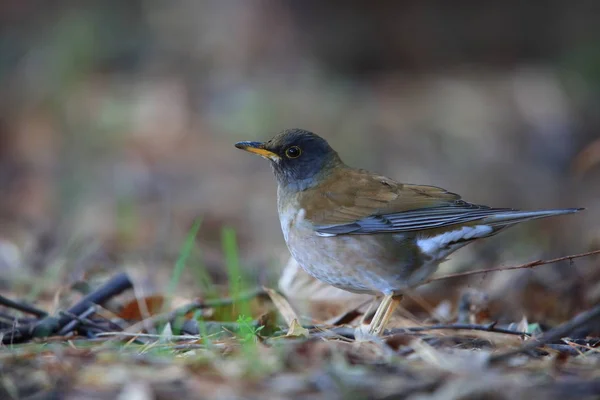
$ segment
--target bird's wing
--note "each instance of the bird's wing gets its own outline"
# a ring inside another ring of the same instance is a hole
[[[437,228],[474,221],[499,213],[515,211],[510,209],[497,209],[471,204],[461,200],[460,196],[438,187],[402,184],[385,177],[373,174],[366,171],[348,169],[330,177],[320,186],[305,192],[301,198],[301,204],[306,211],[306,217],[313,225],[318,234],[329,235],[352,234],[367,234],[387,232],[404,232]]]

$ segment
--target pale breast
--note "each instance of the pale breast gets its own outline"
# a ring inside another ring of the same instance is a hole
[[[280,223],[283,235],[286,242],[289,246],[290,231],[293,226],[297,226],[305,219],[306,212],[303,208],[298,208],[297,204],[289,204],[283,205],[281,201],[278,202],[279,215]]]

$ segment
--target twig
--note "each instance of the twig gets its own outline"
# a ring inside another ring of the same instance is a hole
[[[575,346],[570,345],[566,344],[547,344],[543,347],[562,353],[566,353],[572,356],[576,356],[579,355],[584,354],[589,351],[591,351],[590,349],[584,346],[580,346],[585,348],[583,349],[585,350],[580,350]]]
[[[25,324],[30,323],[36,320],[35,318],[19,318],[3,312],[0,312],[0,319],[6,320],[12,324],[16,323],[19,324]]]
[[[91,306],[95,304],[102,304],[111,298],[132,287],[131,281],[126,273],[120,273],[111,279],[103,285],[87,295],[72,307],[68,310],[68,314],[81,315]],[[63,327],[73,319],[68,315],[64,315],[59,318],[53,317],[47,317],[34,326],[32,334],[33,337],[42,337],[49,336]]]
[[[64,312],[61,314],[63,314],[73,319],[57,332],[57,336],[63,336],[74,330],[78,326],[83,322],[85,325],[84,319],[91,315],[95,313],[97,307],[91,306],[80,315],[70,314],[72,313]]]
[[[450,279],[467,276],[486,273],[511,270],[531,268],[567,260],[571,260],[585,257],[593,255],[600,254],[600,249],[594,251],[561,257],[548,260],[538,260],[515,266],[501,267],[492,268],[469,271],[431,278],[422,283],[426,284],[434,281]]]
[[[11,308],[30,314],[34,315],[40,318],[44,318],[48,315],[45,311],[38,309],[35,307],[30,305],[17,302],[0,295],[0,304],[5,306]]]
[[[410,332],[420,332],[432,330],[473,330],[512,335],[525,336],[532,336],[529,333],[500,328],[496,328],[494,323],[483,325],[473,324],[438,324],[434,325],[417,327],[397,328],[385,331],[385,335],[391,335]]]
[[[87,295],[68,310],[68,314],[63,315],[59,317],[52,316],[48,316],[39,321],[23,327],[18,327],[7,333],[6,331],[1,343],[15,343],[22,342],[37,337],[47,337],[62,329],[66,325],[74,319],[69,315],[82,315],[87,309],[95,304],[101,305],[109,299],[132,287],[132,284],[127,274],[122,273],[117,275],[96,290]]]
[[[440,324],[425,326],[398,328],[391,329],[384,332],[384,336],[390,336],[400,334],[406,334],[424,332],[432,330],[472,330],[520,336],[531,336],[531,334],[524,332],[520,332],[496,327],[494,322],[490,324],[483,325],[473,324]],[[313,326],[312,329],[325,330],[319,333],[311,333],[311,337],[315,336],[320,337],[326,337],[332,333],[348,339],[355,339],[354,333],[356,329],[345,327],[340,327],[329,329],[325,327]]]
[[[95,315],[104,322],[108,324],[110,328],[109,331],[123,331],[130,324],[125,320],[120,317],[120,316],[105,308],[101,306],[97,306]]]
[[[489,364],[495,364],[520,353],[529,351],[554,341],[560,340],[574,330],[585,325],[589,322],[600,317],[600,305],[599,305],[577,316],[563,324],[546,332],[538,337],[527,342],[522,346],[516,349],[492,356],[489,360]]]
[[[162,339],[166,338],[172,341],[177,340],[199,340],[200,338],[199,336],[187,335],[172,335],[152,334],[140,333],[118,332],[102,332],[95,335],[98,337],[128,337],[135,338],[139,337],[141,338]]]

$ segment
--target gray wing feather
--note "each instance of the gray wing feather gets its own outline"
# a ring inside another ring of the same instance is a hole
[[[323,234],[337,235],[342,234],[364,234],[390,232],[407,232],[426,229],[438,228],[451,225],[475,221],[494,215],[516,211],[516,210],[505,208],[492,208],[464,203],[457,206],[446,206],[414,210],[397,213],[370,216],[352,223],[336,225],[322,226],[315,227],[317,232]]]
[[[463,201],[459,201],[453,205],[434,207],[381,215],[373,215],[352,223],[326,226],[316,226],[314,230],[323,235],[361,234],[383,233],[387,232],[398,233],[438,228],[452,225],[477,221],[490,226],[502,228],[522,221],[574,213],[583,210],[582,208],[574,208],[528,211],[523,211],[507,208],[492,208],[485,206],[474,205]]]

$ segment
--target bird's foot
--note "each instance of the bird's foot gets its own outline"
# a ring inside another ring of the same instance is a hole
[[[402,298],[402,295],[386,295],[383,299],[376,312],[373,318],[369,327],[368,334],[375,336],[380,336],[384,331],[393,313],[399,304]]]

